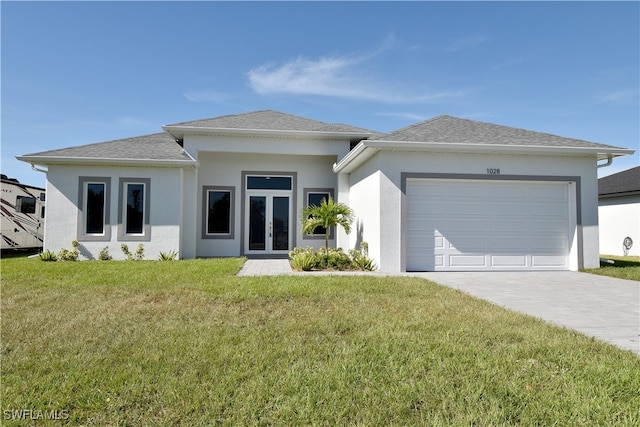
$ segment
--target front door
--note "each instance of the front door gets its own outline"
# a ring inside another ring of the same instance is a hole
[[[286,254],[289,250],[290,232],[290,196],[275,194],[264,193],[260,194],[248,194],[248,206],[249,210],[247,218],[246,232],[248,254]]]
[[[245,240],[245,255],[286,255],[291,248],[292,235],[291,230],[293,187],[293,176],[262,176],[248,175],[246,181],[244,238]]]

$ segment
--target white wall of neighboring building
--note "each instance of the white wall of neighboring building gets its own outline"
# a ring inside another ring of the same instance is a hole
[[[528,179],[535,176],[580,177],[580,194],[575,198],[581,202],[574,210],[580,210],[581,222],[583,268],[599,267],[597,208],[597,178],[595,157],[587,156],[579,157],[527,155],[436,153],[390,151],[380,151],[350,174],[351,189],[349,197],[351,205],[356,211],[357,218],[365,231],[363,239],[369,242],[371,255],[383,271],[398,272],[403,270],[402,223],[402,173],[435,173],[452,175],[471,174],[484,176],[488,179],[497,178],[487,170],[499,171],[500,176],[521,176]],[[576,228],[572,244],[572,264],[577,269],[579,248]],[[353,236],[349,243],[355,244]]]
[[[599,230],[600,254],[623,256],[624,254],[623,242],[626,237],[630,237],[634,243],[627,255],[640,256],[640,195],[632,195],[630,196],[603,198],[599,201],[598,213],[599,217]]]
[[[45,240],[44,249],[58,253],[61,248],[71,249],[71,241],[78,240],[80,244],[80,259],[97,259],[101,250],[107,247],[111,256],[115,259],[125,259],[120,247],[124,243],[128,245],[129,250],[133,252],[140,243],[144,245],[145,259],[157,259],[160,252],[180,251],[180,221],[182,217],[183,198],[181,169],[177,168],[126,167],[118,166],[94,166],[49,165],[47,176],[47,203],[57,208],[48,210],[45,220]],[[78,221],[79,181],[80,177],[111,177],[109,208],[110,232],[110,240],[83,240],[78,234]],[[150,202],[150,240],[128,240],[118,237],[118,215],[119,199],[124,196],[120,193],[119,178],[137,178],[150,180],[150,190],[148,194]]]

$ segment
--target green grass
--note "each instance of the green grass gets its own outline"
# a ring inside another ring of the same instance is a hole
[[[601,267],[597,269],[588,269],[584,271],[589,273],[624,279],[631,280],[640,281],[640,257],[636,256],[623,256],[601,255]],[[613,261],[613,263],[607,262],[608,261]]]
[[[236,278],[242,259],[217,260],[49,263],[18,258],[2,260],[2,395],[3,425],[26,425],[7,418],[14,410],[65,411],[70,425],[358,425],[362,426],[413,425],[638,425],[640,421],[640,357],[566,329],[554,327],[533,318],[508,311],[422,279],[361,276],[297,276]]]

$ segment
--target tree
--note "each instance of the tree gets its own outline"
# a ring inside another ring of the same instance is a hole
[[[325,230],[325,246],[328,254],[328,244],[330,231],[330,227],[341,226],[348,235],[351,230],[351,225],[354,218],[354,214],[352,209],[343,203],[338,203],[334,202],[333,198],[322,199],[320,206],[313,205],[303,208],[302,213],[302,234],[312,234],[317,227],[323,227]]]

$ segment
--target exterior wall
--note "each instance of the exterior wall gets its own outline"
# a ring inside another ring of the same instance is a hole
[[[381,253],[382,244],[381,235],[381,216],[380,212],[381,208],[381,173],[376,169],[374,164],[365,165],[355,172],[350,175],[350,182],[351,190],[349,196],[349,205],[353,209],[355,216],[351,234],[348,237],[347,244],[342,247],[346,250],[354,248],[359,248],[362,242],[367,242],[369,246],[369,257],[375,261],[380,269],[384,269],[380,262],[382,258]]]
[[[120,247],[122,243],[127,244],[132,253],[140,242],[144,245],[146,259],[156,259],[161,251],[166,252],[180,250],[180,223],[183,192],[181,186],[181,168],[160,168],[101,166],[72,166],[50,165],[47,174],[47,205],[56,208],[49,209],[45,218],[45,240],[44,249],[57,252],[62,248],[71,249],[71,242],[76,239],[80,242],[80,259],[96,259],[103,248],[108,247],[110,255],[115,259],[125,259]],[[108,240],[83,240],[79,234],[79,177],[110,177],[111,181],[108,204],[109,210]],[[132,178],[149,179],[149,217],[150,231],[148,239],[131,239],[118,237],[118,214],[120,195],[119,178]]]
[[[350,198],[366,231],[364,238],[370,245],[370,253],[382,271],[399,272],[404,270],[403,238],[402,207],[403,202],[401,173],[435,173],[456,175],[465,174],[486,175],[487,179],[497,177],[487,172],[489,168],[503,176],[528,176],[579,177],[579,193],[575,198],[581,203],[574,208],[581,217],[581,227],[577,227],[574,239],[572,254],[572,269],[599,267],[597,211],[597,186],[596,159],[591,157],[533,156],[522,156],[490,154],[422,153],[382,151],[375,155],[351,174],[351,191]],[[378,219],[374,218],[375,214],[362,213],[365,208],[373,209],[377,200],[381,200]],[[359,184],[370,180],[375,178],[377,186]],[[368,236],[369,230],[378,236]],[[578,261],[581,252],[582,266]]]
[[[610,255],[624,255],[623,241],[626,237],[630,237],[633,241],[633,245],[628,252],[629,255],[640,256],[640,195],[633,196],[604,198],[599,201],[599,206],[598,210],[599,218],[599,231],[600,253]]]
[[[324,238],[310,238],[302,236],[300,212],[305,203],[304,196],[304,189],[331,188],[337,196],[337,175],[332,172],[332,166],[336,159],[335,155],[316,156],[302,155],[223,153],[201,152],[197,156],[200,163],[197,179],[197,212],[195,216],[196,236],[196,256],[201,257],[242,256],[243,238],[243,187],[242,172],[267,173],[291,172],[295,174],[296,178],[293,197],[293,216],[290,229],[294,236],[291,248],[298,246],[320,247],[324,245]],[[224,238],[206,239],[202,238],[203,224],[203,188],[209,186],[233,188],[234,232],[232,238]],[[335,238],[330,240],[329,244],[335,246]]]

